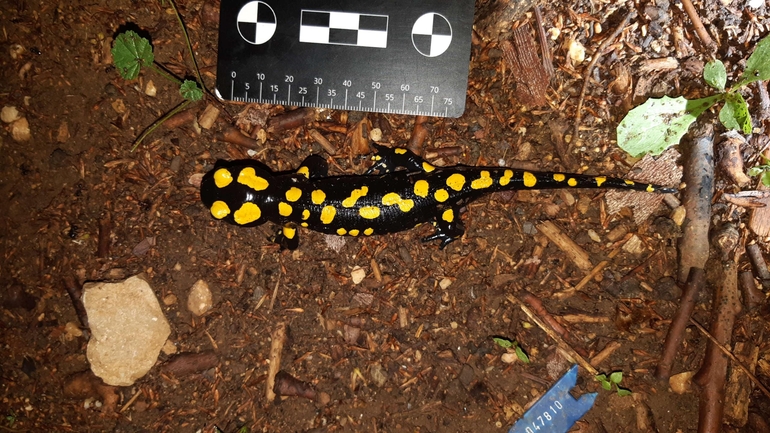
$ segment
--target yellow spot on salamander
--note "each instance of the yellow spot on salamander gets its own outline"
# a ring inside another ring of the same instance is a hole
[[[360,216],[366,219],[374,219],[380,216],[380,208],[375,206],[366,206],[361,208],[360,207],[359,212]]]
[[[283,227],[282,231],[284,236],[288,239],[293,239],[296,235],[296,229],[292,227]]]
[[[434,198],[439,202],[445,202],[449,197],[449,196],[448,192],[444,189],[438,189],[434,194]]]
[[[322,223],[327,224],[331,223],[334,218],[336,214],[336,210],[337,209],[332,206],[328,205],[323,208],[321,212],[320,219]]]
[[[565,179],[566,178],[564,174],[559,173],[555,173],[554,175],[553,173],[553,179],[558,182],[563,182]]]
[[[301,197],[302,193],[302,192],[299,188],[295,187],[291,187],[290,189],[286,191],[285,196],[288,202],[295,202]]]
[[[454,219],[454,214],[453,209],[446,209],[442,214],[442,220],[452,223]]]
[[[269,185],[268,181],[261,177],[256,175],[255,169],[252,167],[247,167],[242,170],[239,174],[238,179],[238,183],[248,186],[256,191],[261,191],[266,189]]]
[[[301,166],[297,171],[297,173],[302,175],[306,178],[309,179],[309,168],[306,166]]]
[[[280,202],[278,205],[278,211],[281,216],[283,216],[288,217],[292,212],[292,206],[284,202]]]
[[[218,188],[223,188],[230,184],[233,179],[232,175],[229,170],[222,168],[214,172],[214,177],[215,183]]]
[[[347,233],[346,229],[342,228],[338,228],[336,232],[339,236],[342,236],[346,234]]]
[[[426,172],[431,172],[435,170],[435,167],[432,165],[426,162],[423,162],[422,165],[423,170]]]
[[[524,186],[529,187],[533,187],[537,184],[537,179],[535,175],[531,172],[525,171],[523,174],[523,182]]]
[[[479,178],[472,181],[471,186],[472,189],[482,189],[487,188],[493,184],[493,181],[488,170],[482,170]]]
[[[630,185],[634,185],[635,183],[634,181],[630,180],[624,180],[625,184]]]
[[[446,183],[447,186],[456,191],[462,190],[466,180],[464,176],[456,172],[447,178]]]
[[[221,219],[229,215],[230,211],[229,207],[225,202],[221,201],[216,201],[211,205],[210,211],[213,217],[217,219]]]
[[[578,183],[576,179],[574,178],[569,178],[567,182],[567,184],[571,187],[575,187]]]
[[[248,224],[257,220],[261,217],[261,210],[255,203],[247,202],[242,205],[233,215],[235,222],[242,225]]]
[[[373,234],[374,230],[372,228],[368,228],[363,231],[364,235],[369,236]]]
[[[304,209],[302,212],[302,218],[303,220],[307,220],[310,216],[310,211],[308,209]]]
[[[414,192],[416,196],[423,197],[427,197],[429,190],[429,183],[425,180],[417,180],[419,181],[415,182],[414,188]]]
[[[394,205],[398,205],[402,212],[407,212],[411,210],[414,205],[414,201],[410,199],[403,199],[396,193],[389,193],[384,195],[382,199],[382,203],[387,206]]]
[[[654,189],[653,185],[648,185],[646,189],[647,192],[654,192],[655,188]]]
[[[358,229],[353,229],[349,231],[348,234],[355,237],[356,236],[358,236],[360,232],[359,231]]]
[[[407,153],[407,150],[402,148],[395,148],[394,151],[397,154],[402,155]]]
[[[356,190],[355,188],[352,192],[350,196],[342,201],[342,206],[348,208],[353,207],[359,198],[367,195],[368,191],[368,186],[364,186]]]
[[[504,175],[500,178],[499,183],[501,186],[505,186],[510,183],[510,181],[513,176],[513,171],[511,170],[504,170]]]
[[[601,187],[601,185],[605,182],[607,178],[604,176],[597,176],[599,177],[595,177],[595,182],[596,180],[597,187]]]
[[[308,223],[307,222],[303,222],[302,221],[301,226],[306,228],[308,227]]]
[[[319,205],[323,203],[326,197],[326,195],[323,191],[319,190],[314,190],[311,194],[311,199],[313,203],[314,204]]]

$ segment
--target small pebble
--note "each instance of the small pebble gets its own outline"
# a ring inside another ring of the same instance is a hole
[[[366,271],[362,268],[358,266],[355,266],[351,272],[351,278],[353,283],[355,284],[359,284],[364,279],[366,275]]]
[[[202,280],[198,280],[191,288],[187,304],[189,310],[198,317],[208,312],[212,307],[212,294],[206,282]]]
[[[443,278],[439,283],[439,287],[443,290],[445,290],[452,284],[452,280],[448,278]]]
[[[150,80],[146,83],[144,92],[147,96],[154,97],[157,95],[157,89],[152,80]]]
[[[683,223],[686,216],[686,210],[684,206],[679,206],[673,210],[671,214],[671,218],[677,226],[681,226]]]

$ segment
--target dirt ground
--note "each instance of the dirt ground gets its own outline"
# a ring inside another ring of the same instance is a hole
[[[677,242],[682,232],[664,203],[644,223],[635,224],[630,212],[607,215],[602,191],[582,190],[498,194],[470,204],[463,217],[468,233],[443,250],[419,240],[431,231],[429,225],[389,236],[342,239],[302,230],[299,250],[283,252],[269,240],[276,228],[268,224],[249,230],[215,222],[200,202],[194,178],[210,169],[216,160],[251,157],[244,148],[217,138],[247,106],[227,103],[214,130],[202,130],[188,123],[156,131],[133,153],[132,143],[146,127],[181,101],[173,85],[149,71],[129,83],[118,76],[109,53],[115,32],[130,25],[151,35],[157,60],[180,76],[193,76],[178,25],[167,4],[152,1],[42,2],[5,0],[0,7],[0,103],[17,107],[30,123],[31,141],[15,141],[7,125],[0,135],[1,271],[0,431],[228,432],[503,432],[571,366],[559,346],[511,300],[529,293],[568,331],[568,344],[589,360],[609,347],[608,356],[594,365],[601,372],[623,371],[622,385],[635,393],[627,398],[605,390],[582,370],[574,393],[599,392],[595,405],[573,430],[589,432],[644,431],[693,432],[698,426],[698,391],[676,393],[652,376],[682,289],[676,284]],[[574,170],[618,176],[626,175],[633,161],[614,144],[614,127],[627,110],[628,97],[611,91],[619,67],[647,87],[631,98],[633,106],[650,96],[706,96],[700,75],[706,57],[680,5],[666,1],[634,3],[635,14],[591,74],[582,114],[580,144],[568,151],[573,162],[565,164],[556,149],[572,128],[587,61],[570,60],[569,40],[583,45],[589,58],[626,13],[618,4],[580,1],[545,4],[542,13],[555,68],[544,106],[526,110],[517,101],[498,41],[484,39],[485,29],[475,29],[466,113],[459,119],[427,118],[423,154],[438,164],[512,165],[543,170]],[[219,360],[215,367],[179,377],[162,374],[160,366],[173,357],[162,352],[156,366],[133,386],[115,388],[117,402],[105,402],[104,394],[71,397],[62,390],[75,374],[90,370],[86,357],[87,333],[77,337],[78,318],[64,281],[116,280],[140,273],[146,274],[172,327],[171,341],[181,353],[212,352]],[[275,170],[289,170],[313,152],[329,158],[333,173],[363,173],[370,162],[351,147],[348,133],[365,115],[326,111],[315,121],[279,132],[270,131],[255,157]],[[733,77],[770,24],[766,6],[751,10],[743,0],[695,3]],[[181,0],[177,3],[187,25],[207,87],[213,87],[217,45],[217,4]],[[329,398],[282,397],[269,404],[265,396],[271,333],[282,322],[290,329],[280,368]],[[589,254],[593,266],[608,259],[606,267],[577,293],[570,290],[588,274],[536,229],[542,221],[551,221]],[[760,360],[770,358],[766,309],[740,315],[732,340],[754,343]],[[416,126],[413,116],[368,114],[364,117],[383,132],[382,143],[405,146]],[[674,373],[698,370],[708,339],[691,326],[674,365]],[[203,278],[213,291],[213,309],[197,318],[186,308],[189,288]],[[504,362],[495,335],[517,341],[531,359],[530,364]],[[741,224],[746,215],[722,203],[714,207],[714,222]],[[693,317],[709,324],[714,280],[698,300]],[[749,413],[768,416],[770,401],[755,389],[750,395]],[[311,128],[320,131],[338,151],[332,157],[308,135]],[[675,59],[673,69],[643,70],[646,61],[668,57]],[[108,221],[108,256],[97,257],[101,223]],[[284,107],[250,107],[266,119],[282,114]],[[358,266],[367,274],[357,285],[350,274]],[[752,108],[758,105],[755,86],[745,94]],[[157,97],[143,93],[150,79],[157,87]],[[609,256],[632,236],[637,244]],[[756,370],[760,380],[770,384],[767,370]],[[725,431],[757,431],[752,427],[725,427]],[[191,107],[197,117],[207,105],[201,102]],[[727,180],[718,181],[717,190],[733,188]],[[477,19],[489,4],[477,1]],[[436,151],[457,146],[460,152]]]

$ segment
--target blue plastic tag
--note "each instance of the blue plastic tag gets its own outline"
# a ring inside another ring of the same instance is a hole
[[[508,433],[533,433],[538,432],[565,433],[586,413],[591,409],[598,394],[594,393],[585,394],[576,400],[569,392],[575,385],[577,379],[578,365],[573,365],[564,376],[563,376],[510,428]]]

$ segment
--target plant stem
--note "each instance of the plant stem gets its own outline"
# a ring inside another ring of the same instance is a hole
[[[162,117],[158,119],[143,132],[137,139],[134,143],[134,145],[131,150],[132,153],[137,148],[145,138],[167,120],[181,111],[188,105],[193,101],[185,100],[172,110]]]
[[[148,65],[151,69],[160,75],[169,80],[181,86],[182,81],[164,70],[161,65],[154,62]]]
[[[199,86],[200,85],[204,92],[207,92],[207,90],[201,76],[193,50],[189,36],[186,27],[183,22],[180,14],[177,8],[174,0],[169,0],[169,3],[174,11],[176,17],[180,25],[190,56],[192,60]]]

